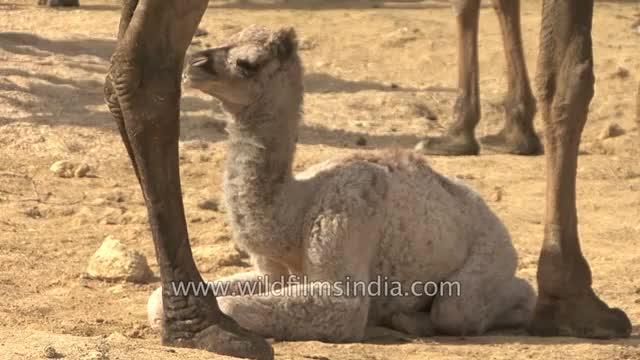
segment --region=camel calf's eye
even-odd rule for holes
[[[245,73],[250,74],[258,70],[258,65],[249,61],[245,59],[237,59],[236,62],[236,66],[240,69],[244,71]]]

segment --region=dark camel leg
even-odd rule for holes
[[[539,295],[534,316],[529,329],[533,334],[548,336],[570,336],[600,338],[625,337],[630,335],[631,323],[623,311],[610,308],[594,293],[589,265],[581,253],[578,235],[576,203],[576,170],[581,133],[587,118],[588,108],[594,92],[594,82],[591,32],[593,0],[544,0],[543,7],[537,84],[545,130],[545,147],[547,166],[547,185],[544,241],[539,259],[538,278]]]
[[[479,151],[479,146],[474,136],[475,128],[480,119],[479,78],[478,51],[477,46],[480,0],[451,0],[457,16],[458,36],[458,88],[459,94],[454,109],[454,120],[446,134],[441,137],[430,137],[423,140],[420,145],[421,151],[426,154],[439,155],[477,155]]]
[[[539,139],[534,130],[533,121],[536,110],[535,98],[532,93],[523,52],[520,19],[520,0],[493,0],[493,4],[500,23],[507,66],[507,73],[508,85],[507,94],[504,100],[505,122],[504,128],[498,134],[486,136],[480,139],[483,146],[494,151],[519,155],[534,155],[542,153],[542,147]]]
[[[62,7],[60,6],[69,7],[76,7],[80,5],[78,0],[38,0],[38,5],[41,5],[53,7]]]
[[[148,212],[163,289],[164,328],[162,339],[164,345],[199,348],[222,354],[255,359],[273,359],[273,351],[267,342],[243,329],[220,311],[214,295],[174,294],[172,284],[178,282],[203,282],[194,262],[189,243],[180,186],[178,154],[180,80],[185,52],[207,5],[207,0],[125,0],[119,28],[118,42],[105,85],[105,98],[116,120],[142,189]]]
[[[636,122],[638,127],[638,131],[640,131],[640,83],[639,81],[638,88],[636,99]]]

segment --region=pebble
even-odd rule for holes
[[[91,170],[91,168],[88,164],[84,164],[84,163],[77,166],[74,171],[74,176],[78,178],[82,178],[87,176]]]
[[[364,136],[360,136],[356,139],[355,144],[358,146],[365,146],[367,145],[367,141],[365,137]]]
[[[154,275],[149,267],[146,258],[138,251],[129,249],[123,245],[120,241],[110,236],[107,236],[101,246],[91,258],[87,269],[87,273],[91,278],[112,281],[120,281],[122,280],[135,283],[145,283]]]
[[[495,202],[499,202],[502,200],[504,192],[502,188],[500,187],[495,187],[491,199]]]
[[[125,288],[124,284],[120,284],[116,285],[107,289],[107,291],[108,291],[113,294],[117,294],[124,293],[126,290],[126,286]]]
[[[209,210],[216,211],[219,209],[217,201],[214,199],[207,199],[201,201],[197,203],[198,208],[205,210]]]
[[[26,216],[27,216],[34,219],[43,217],[42,216],[42,214],[38,207],[31,207],[24,212]]]
[[[617,78],[624,79],[629,77],[631,75],[630,74],[629,70],[621,66],[618,66],[614,72],[611,75],[612,78]]]
[[[62,161],[58,161],[51,165],[50,170],[57,176],[63,178],[72,178],[74,175],[75,164],[69,161],[65,160],[60,160]]]
[[[92,170],[91,166],[85,163],[78,164],[71,161],[65,160],[61,160],[56,162],[51,165],[50,170],[57,176],[63,178],[71,178],[75,177],[80,178],[88,176]]]
[[[44,357],[50,359],[55,359],[61,357],[62,357],[60,353],[58,353],[56,349],[52,346],[50,345],[48,345],[44,347],[43,352]]]
[[[605,139],[617,137],[625,134],[625,130],[616,123],[614,122],[607,124],[601,131],[599,137],[599,139],[603,140]]]
[[[299,40],[298,49],[302,51],[308,50],[311,50],[317,47],[317,43],[312,39],[307,38],[303,38]]]
[[[421,153],[425,151],[426,149],[426,145],[427,145],[425,141],[420,141],[415,145],[414,150],[416,152]]]
[[[210,33],[205,29],[201,28],[197,28],[197,29],[194,34],[194,37],[200,37],[208,35]]]
[[[102,352],[98,351],[91,351],[82,357],[82,360],[109,360],[109,359],[108,355]]]
[[[391,47],[401,47],[410,42],[415,41],[422,36],[420,30],[416,28],[412,29],[406,28],[408,27],[404,27],[390,33],[386,35],[382,43],[384,46]]]

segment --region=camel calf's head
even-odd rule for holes
[[[260,26],[252,25],[229,38],[226,44],[195,53],[188,59],[183,78],[185,85],[198,89],[221,100],[227,109],[241,110],[255,103],[269,104],[277,108],[280,98],[299,97],[302,93],[302,68],[297,52],[297,43],[295,31],[291,28],[283,28],[274,32]]]

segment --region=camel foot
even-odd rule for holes
[[[534,335],[543,336],[565,336],[602,339],[629,337],[631,332],[631,324],[629,319],[623,311],[617,308],[610,308],[590,289],[589,292],[579,297],[567,298],[539,298],[536,307],[533,319],[529,325],[528,331]]]
[[[163,345],[169,346],[202,349],[218,354],[241,358],[263,360],[272,360],[274,356],[271,345],[264,339],[242,328],[233,320],[225,315],[221,315],[220,320],[215,324],[209,326],[191,336],[179,332],[167,333],[166,330],[163,336]]]
[[[539,155],[543,154],[543,147],[537,135],[533,134],[528,136],[520,134],[513,136],[506,135],[504,131],[500,131],[499,133],[482,137],[480,140],[482,144],[483,148],[500,153],[503,153],[517,155]]]
[[[477,141],[473,138],[469,138],[462,136],[456,136],[447,135],[440,137],[428,137],[418,143],[415,148],[415,151],[427,155],[440,155],[451,156],[474,155],[478,155],[480,149]]]
[[[250,359],[269,360],[273,359],[273,351],[269,343],[264,339],[239,326],[236,321],[221,312],[215,304],[215,300],[207,296],[182,297],[167,295],[163,298],[162,286],[153,292],[149,299],[147,308],[150,322],[152,327],[160,328],[162,332],[162,345],[169,346],[202,349],[218,354]],[[168,306],[163,306],[164,301],[169,301]]]

